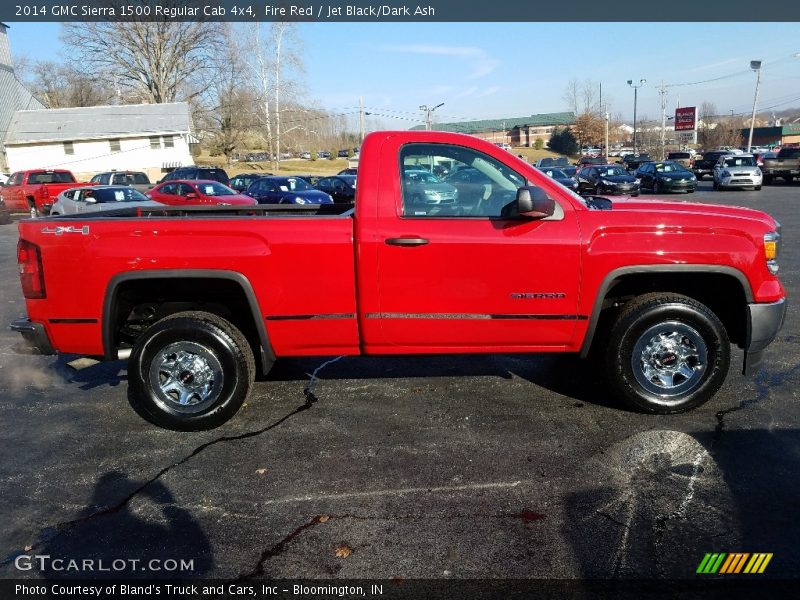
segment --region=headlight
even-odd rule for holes
[[[439,192],[435,190],[427,189],[426,190],[425,188],[424,193],[426,196],[438,196],[439,194]]]
[[[667,181],[668,182],[672,181],[672,178],[670,177],[663,177],[663,181]]]
[[[602,179],[601,178],[601,183],[605,185],[614,185],[614,183],[608,180]]]
[[[757,176],[762,176],[762,172],[760,168],[757,168],[754,175]]]
[[[301,197],[298,196],[294,198],[294,202],[297,204],[302,204],[300,205],[306,204],[306,200]]]
[[[778,231],[773,231],[764,235],[764,247],[767,266],[771,274],[777,274],[779,269],[777,262],[780,248],[780,235]]]

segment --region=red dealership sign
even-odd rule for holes
[[[676,108],[675,115],[675,131],[691,131],[696,129],[696,107],[684,107],[682,108]]]

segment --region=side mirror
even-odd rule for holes
[[[547,195],[545,191],[538,187],[534,186],[525,186],[518,189],[516,200],[516,204],[519,215],[534,219],[540,219],[552,216],[555,211],[555,201]]]

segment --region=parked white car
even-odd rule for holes
[[[713,170],[713,186],[716,191],[735,187],[742,188],[751,187],[755,190],[761,190],[763,177],[755,156],[751,154],[735,154],[720,157]]]
[[[71,188],[59,194],[50,211],[51,216],[75,214],[94,213],[124,208],[164,206],[162,203],[151,200],[135,189],[129,186],[94,186]]]

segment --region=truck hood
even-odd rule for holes
[[[705,216],[714,216],[744,219],[761,223],[770,228],[776,227],[776,221],[769,215],[763,212],[749,208],[730,206],[659,200],[642,200],[631,198],[613,200],[612,208],[614,212],[622,211],[629,212],[644,212],[652,214],[662,214],[677,217],[690,215]]]

